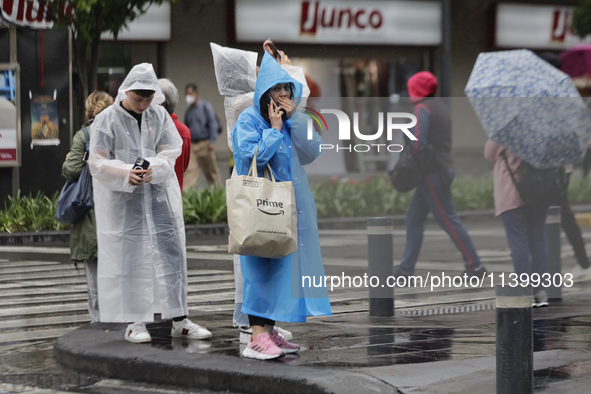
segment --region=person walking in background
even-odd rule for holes
[[[98,290],[101,322],[136,322],[127,326],[124,339],[133,343],[151,342],[151,336],[144,323],[153,321],[155,313],[161,313],[163,319],[172,319],[171,336],[189,339],[204,339],[212,336],[208,330],[187,319],[187,275],[185,237],[181,192],[174,170],[175,162],[182,150],[182,140],[170,116],[160,104],[165,101],[151,63],[143,63],[133,67],[120,87],[114,104],[95,118],[90,145],[89,166],[92,176],[98,240]],[[138,169],[136,164],[147,162],[149,166]]]
[[[591,274],[591,269],[586,272],[590,265],[581,231],[577,223],[568,200],[568,187],[573,170],[573,165],[564,166],[565,174],[565,181],[563,193],[561,193],[559,202],[561,209],[561,225],[574,252],[576,260],[579,266],[573,270],[573,278],[584,276]],[[544,60],[556,68],[561,69],[562,62],[559,56],[551,52],[544,52],[539,56]]]
[[[174,111],[179,100],[179,96],[178,91],[174,84],[169,80],[164,78],[157,80],[165,100],[161,105],[164,107],[171,117],[179,134],[181,137],[183,142],[181,155],[176,159],[175,166],[175,171],[182,194],[183,186],[184,174],[188,167],[190,161],[191,151],[191,134],[189,129],[182,123],[178,121],[178,118]]]
[[[196,183],[202,170],[209,185],[221,185],[221,179],[214,150],[214,145],[218,135],[219,124],[212,105],[204,99],[200,99],[197,84],[191,83],[186,86],[186,101],[189,106],[186,112],[184,123],[190,129],[191,135],[191,156],[188,169],[185,175],[185,183],[187,188],[192,188]]]
[[[280,357],[287,353],[297,352],[301,346],[286,341],[274,328],[276,320],[288,322],[305,322],[307,316],[332,315],[326,287],[306,288],[298,282],[302,276],[324,276],[320,248],[315,205],[303,166],[312,162],[320,153],[318,148],[323,141],[316,131],[310,141],[307,137],[307,117],[296,108],[301,96],[303,85],[290,76],[271,55],[265,52],[260,68],[255,88],[253,104],[241,113],[231,133],[235,168],[238,175],[247,175],[256,151],[257,164],[263,177],[263,167],[269,164],[276,181],[293,181],[298,215],[297,226],[298,251],[280,259],[274,259],[249,256],[240,256],[242,271],[244,279],[244,298],[241,312],[248,315],[253,335],[243,353],[244,357],[266,360]]]
[[[520,275],[526,273],[530,279],[534,273],[539,275],[540,281],[542,281],[542,275],[547,272],[548,264],[548,250],[545,226],[547,214],[547,207],[534,207],[526,205],[522,200],[511,175],[512,172],[518,181],[519,177],[519,170],[521,159],[491,140],[487,140],[484,151],[484,157],[494,163],[493,175],[495,214],[501,216],[506,232],[506,236],[516,274]],[[534,288],[534,307],[548,306],[548,297],[542,285]]]
[[[71,258],[75,263],[84,262],[87,281],[89,312],[93,323],[100,321],[97,287],[97,243],[95,213],[92,208],[81,220],[70,226],[70,240]],[[62,166],[62,174],[68,181],[74,181],[78,179],[87,161],[86,153],[86,137],[84,129],[90,134],[93,121],[96,115],[108,107],[113,103],[113,98],[105,92],[95,91],[89,95],[85,103],[85,115],[88,120],[74,136],[72,146]]]
[[[451,119],[448,108],[438,99],[434,98],[438,85],[438,81],[432,73],[424,71],[411,76],[407,84],[410,98],[414,105],[412,113],[417,117],[417,124],[412,129],[412,133],[418,139],[406,145],[405,149],[412,149],[414,155],[425,149],[430,144],[442,169],[429,175],[416,189],[408,208],[406,222],[407,226],[406,243],[403,258],[399,265],[395,267],[394,276],[407,276],[413,275],[422,245],[427,215],[431,212],[441,228],[448,233],[454,243],[461,253],[465,264],[465,273],[469,275],[477,275],[482,276],[486,271],[481,263],[471,239],[457,214],[451,195],[450,187],[454,177],[454,172],[450,153],[451,149]]]

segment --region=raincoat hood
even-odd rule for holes
[[[165,98],[160,89],[152,64],[148,63],[142,63],[133,67],[126,77],[119,89],[118,94],[114,103],[118,104],[126,98],[125,92],[132,90],[152,90],[156,92],[150,106],[157,106],[165,101]]]
[[[294,85],[295,89],[293,93],[293,99],[298,106],[302,96],[303,85],[299,82],[290,76],[288,72],[284,70],[272,56],[265,52],[263,59],[261,63],[255,89],[253,103],[259,113],[261,112],[260,105],[260,99],[265,92],[274,86],[280,83],[291,83]]]
[[[408,80],[407,85],[410,98],[413,103],[420,101],[424,98],[428,96],[433,95],[437,92],[438,85],[438,81],[436,77],[431,73],[427,71],[423,71],[415,74]]]

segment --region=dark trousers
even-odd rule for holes
[[[560,203],[561,209],[561,224],[569,242],[572,246],[578,264],[583,268],[588,268],[590,265],[588,257],[585,248],[584,240],[583,240],[580,229],[577,223],[568,201],[567,191],[565,191],[561,197]],[[567,189],[570,178],[570,174],[567,174],[566,180],[566,186]]]
[[[262,326],[269,325],[273,326],[275,325],[275,321],[269,319],[251,315],[248,315],[250,326]]]
[[[406,222],[407,229],[406,242],[403,258],[398,267],[402,271],[410,274],[414,273],[415,266],[421,250],[427,216],[431,212],[441,228],[446,231],[462,255],[467,271],[479,268],[481,264],[471,239],[457,214],[452,200],[450,188],[454,175],[453,169],[449,169],[429,175],[417,188],[412,198],[408,208]]]
[[[542,274],[547,273],[548,265],[548,250],[545,225],[547,214],[547,208],[539,208],[535,209],[524,205],[518,208],[503,212],[501,215],[505,228],[508,245],[510,249],[515,272],[518,276],[524,273],[531,279],[531,275],[535,273],[539,274],[542,282]],[[539,286],[533,290],[535,294],[544,288]]]

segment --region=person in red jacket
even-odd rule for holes
[[[190,159],[191,147],[191,134],[189,128],[178,120],[177,116],[173,112],[178,103],[179,97],[178,91],[174,84],[169,80],[164,78],[158,80],[158,83],[162,92],[165,97],[165,101],[161,104],[170,115],[183,141],[182,151],[181,155],[177,158],[175,165],[175,171],[180,187],[182,194],[183,188],[183,181],[184,173],[188,167]]]

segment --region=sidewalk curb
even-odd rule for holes
[[[290,366],[271,362],[264,362],[217,355],[179,352],[160,350],[147,345],[132,344],[123,339],[124,324],[98,323],[81,327],[59,338],[54,347],[54,358],[62,365],[75,371],[109,378],[213,390],[249,393],[310,394],[342,394],[372,392],[397,394],[398,390],[378,379],[364,374],[351,371]]]

